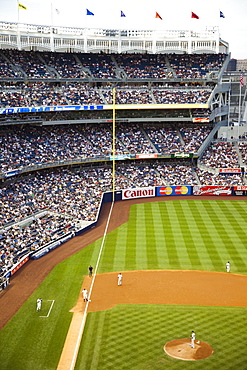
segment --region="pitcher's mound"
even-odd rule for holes
[[[187,339],[179,339],[171,341],[165,344],[164,349],[165,352],[170,356],[177,359],[189,361],[204,359],[208,357],[213,354],[213,348],[208,344],[204,342],[195,340],[195,348],[191,348],[190,343],[191,343],[190,339],[185,338]]]

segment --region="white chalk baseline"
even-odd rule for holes
[[[51,311],[53,307],[55,300],[47,300],[48,302],[52,302],[49,309],[48,314],[45,316],[38,316],[41,317],[45,318],[49,317]]]

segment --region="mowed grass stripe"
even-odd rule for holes
[[[134,207],[131,211],[131,220],[127,225],[127,235],[126,233],[127,238],[126,239],[125,254],[123,257],[124,266],[125,270],[135,270],[136,268],[136,233],[138,216],[137,214],[138,208]]]
[[[146,242],[146,248],[147,268],[149,269],[153,269],[157,268],[158,264],[158,261],[156,247],[156,240],[154,231],[156,226],[154,218],[157,219],[155,218],[157,217],[153,217],[153,210],[156,206],[151,203],[147,203],[145,207],[144,213],[145,215],[145,220]]]
[[[174,204],[170,207],[169,211],[172,216],[172,226],[174,230],[174,243],[175,241],[174,247],[176,248],[178,256],[179,257],[182,268],[185,268],[190,269],[191,265],[189,256],[187,252],[186,242],[189,243],[188,236],[187,238],[186,231],[188,231],[184,229],[183,224],[183,215],[181,215],[180,211],[179,200],[178,202],[174,202]]]
[[[240,245],[241,242],[235,229],[236,227],[236,222],[234,222],[234,218],[232,217],[230,212],[225,213],[225,206],[223,213],[219,203],[215,203],[214,208],[210,203],[211,213],[213,215],[216,228],[216,232],[221,236],[221,241],[220,246],[222,258],[225,254],[225,262],[229,261],[235,261],[236,266],[232,265],[236,271],[236,267],[246,270],[246,266],[241,256],[236,247],[236,245]],[[223,218],[224,222],[221,222]],[[231,209],[232,211],[232,206]],[[230,216],[230,221],[229,219]]]
[[[226,248],[225,249],[225,253],[227,257],[227,260],[231,260],[234,273],[235,272],[242,272],[247,271],[247,267],[246,263],[247,253],[246,247],[247,243],[246,230],[246,222],[243,218],[235,217],[233,216],[238,214],[238,202],[233,202],[229,204],[226,201],[226,208],[224,204],[223,211],[225,215],[224,222],[222,224],[222,220],[219,216],[222,211],[222,207],[221,201],[217,203],[213,210],[215,213],[215,217],[218,221],[218,224],[221,224],[221,228],[224,234],[222,238],[223,240],[222,247]]]
[[[214,235],[213,229],[214,231],[214,222],[213,220],[208,213],[208,205],[207,201],[197,202],[199,201],[195,202],[195,206],[197,210],[197,224],[199,229],[201,233],[202,238],[204,242],[205,247],[207,248],[211,263],[216,271],[220,267],[223,263],[217,247],[218,246],[215,242]]]
[[[104,243],[101,256],[99,263],[98,273],[102,273],[112,271],[114,268],[115,251],[116,247],[116,243],[117,233],[115,229],[112,233],[107,235],[104,241]],[[102,237],[99,241],[99,247],[98,252],[102,246],[103,241]],[[98,258],[99,257],[97,257],[96,262]]]
[[[125,268],[125,263],[126,249],[128,248],[127,237],[128,239],[127,233],[128,235],[128,228],[127,224],[123,225],[122,226],[122,227],[115,230],[110,234],[108,235],[107,242],[105,246],[106,251],[108,250],[109,244],[115,243],[115,250],[113,267],[112,271],[120,270],[124,270]],[[112,241],[110,237],[112,233],[114,236],[114,238]]]
[[[88,314],[87,323],[84,330],[84,335],[83,335],[75,367],[75,369],[86,370],[93,370],[98,368],[99,356],[100,356],[101,346],[104,335],[107,335],[107,330],[104,334],[104,329],[110,317],[106,317],[106,311],[102,311],[100,315],[92,315]]]
[[[165,242],[164,230],[163,225],[162,218],[166,218],[166,209],[162,208],[162,214],[161,211],[160,203],[156,202],[154,202],[153,204],[152,202],[153,208],[153,217],[155,221],[154,234],[154,238],[156,242],[157,265],[155,268],[162,269],[167,267],[168,256],[166,247]]]
[[[167,264],[167,268],[180,269],[181,269],[181,266],[177,250],[175,246],[175,237],[174,233],[173,224],[174,219],[176,219],[176,213],[172,215],[171,214],[171,206],[170,202],[164,202],[159,204],[161,212],[162,214],[162,208],[164,208],[164,211],[165,217],[162,218],[163,230],[164,228],[165,246],[166,246],[168,259]]]
[[[179,201],[179,202],[174,203],[177,211],[177,213],[179,216],[179,226],[181,230],[184,239],[184,243],[186,248],[186,251],[190,261],[190,269],[193,265],[193,268],[200,269],[202,268],[202,264],[199,256],[197,248],[196,241],[194,241],[193,234],[196,229],[197,231],[197,224],[192,222],[191,212],[189,207],[188,206],[187,202],[188,201],[184,202]]]
[[[202,267],[202,269],[207,270],[213,270],[214,268],[210,257],[209,252],[205,244],[205,238],[202,237],[201,230],[202,222],[199,222],[199,217],[200,213],[197,208],[194,201],[193,200],[189,200],[188,202],[187,200],[187,206],[190,211],[189,215],[191,216],[188,218],[192,224],[196,225],[193,230],[193,234],[192,236],[195,242],[195,244],[199,254]]]
[[[146,248],[146,233],[145,212],[145,205],[143,204],[138,204],[140,205],[131,206],[135,211],[136,216],[135,223],[136,227],[135,234],[135,240],[134,238],[135,243],[136,253],[136,270],[147,269],[148,267],[147,255]]]
[[[234,225],[234,232],[236,233],[236,237],[238,238],[240,245],[244,246],[244,249],[246,249],[247,239],[246,223],[247,219],[247,208],[245,204],[246,209],[244,213],[241,212],[241,206],[243,206],[239,203],[246,203],[244,202],[234,202],[229,204],[225,203],[228,208],[228,213],[229,215],[227,219],[228,224]]]
[[[179,201],[177,202],[171,202],[169,209],[172,222],[172,226],[174,235],[174,246],[176,249],[178,257],[180,261],[181,268],[184,269],[189,269],[191,268],[191,264],[186,245],[189,241],[187,231],[184,227],[184,218],[180,211]]]

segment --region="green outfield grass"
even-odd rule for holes
[[[75,370],[88,369],[94,370],[121,369],[185,369],[189,368],[218,369],[247,369],[247,357],[246,345],[247,341],[246,309],[194,306],[136,305],[120,305],[108,311],[89,313]],[[245,201],[203,200],[188,200],[179,198],[175,201],[147,203],[132,206],[128,222],[107,235],[98,272],[102,273],[106,272],[147,269],[181,269],[225,271],[225,262],[230,260],[233,273],[247,274],[247,235],[246,231],[247,209]],[[72,316],[69,311],[77,301],[83,278],[90,263],[95,267],[102,240],[102,238],[57,266],[0,333],[0,368],[4,370],[45,370],[56,369]],[[195,330],[200,339],[211,344],[215,351],[210,358],[192,363],[169,358],[163,351],[164,344],[173,339],[187,337],[191,330]],[[41,313],[35,312],[35,302],[39,296],[43,298],[43,308]],[[51,303],[47,300],[56,300],[48,318],[41,318],[40,315],[46,315]]]

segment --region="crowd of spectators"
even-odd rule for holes
[[[0,186],[0,275],[12,267],[23,255],[37,250],[46,244],[80,227],[83,222],[92,222],[96,219],[101,197],[104,192],[112,190],[113,184],[112,165],[108,166],[106,161],[112,154],[112,126],[110,121],[109,124],[39,125],[0,126],[0,173],[34,165],[39,165],[80,158],[98,159],[105,160],[99,165],[92,162],[86,166],[36,171],[28,173],[24,176],[5,180]],[[123,84],[129,79],[164,79],[176,77],[182,79],[204,79],[210,71],[219,70],[224,62],[225,55],[158,55],[119,54],[115,55],[82,53],[29,52],[5,49],[0,52],[0,77],[6,77],[0,85],[0,107],[50,106],[67,105],[90,105],[113,104],[112,85],[108,82],[89,82],[93,79],[110,80],[117,77],[124,82],[116,87],[116,104],[199,104],[207,102],[213,87],[164,85],[144,83]],[[210,172],[210,167],[239,167],[239,159],[234,144],[223,142],[212,142],[200,160],[209,170],[205,171],[196,169],[194,162],[153,161],[117,162],[114,183],[115,190],[148,186],[244,184],[244,178],[239,175],[215,175]],[[212,129],[210,125],[193,125],[185,122],[181,124],[171,123],[147,124],[116,123],[115,155],[121,155],[197,152]],[[47,120],[80,119],[78,112],[51,112],[37,118]],[[194,110],[194,116],[191,112],[173,109],[171,114],[183,117],[202,116],[202,110]],[[159,112],[139,112],[140,117],[154,117],[164,114]],[[247,145],[242,143],[240,150],[244,164],[247,157]],[[89,112],[93,118],[103,118],[98,112]],[[22,81],[10,81],[17,77],[23,77]],[[15,118],[22,120],[24,116],[19,114]],[[208,116],[211,111],[205,110],[203,114]],[[138,113],[132,111],[133,117]]]
[[[17,107],[69,105],[100,105],[113,103],[112,87],[94,87],[81,82],[51,83],[43,80],[41,81],[31,81],[24,83],[11,83],[0,85],[0,107]],[[200,104],[206,103],[212,90],[206,89],[179,89],[181,90],[162,88],[151,88],[134,86],[132,87],[122,87],[116,88],[116,104],[189,104],[193,103]]]
[[[190,56],[192,55],[180,54],[174,54],[169,57],[170,64],[172,68],[175,72],[177,77],[180,78],[192,79],[197,78],[205,78],[207,73],[211,71],[216,71],[220,69],[225,59],[225,55],[223,54],[213,55],[215,54],[201,54]]]
[[[165,79],[174,77],[183,79],[204,78],[208,72],[220,69],[226,56],[222,54],[201,54],[195,55],[165,54],[132,54],[74,53],[38,51],[29,51],[21,50],[5,49],[1,50],[0,69],[0,76],[19,77],[22,73],[22,77],[47,79],[54,78],[81,79],[88,78],[109,79],[117,77],[116,70],[119,69],[124,72],[124,77],[128,79]],[[19,68],[18,73],[15,67]]]
[[[125,181],[125,186],[133,187],[160,186],[194,185],[244,185],[244,179],[241,175],[235,174],[214,174],[207,171],[196,168],[189,162],[177,163],[179,162],[171,163],[170,162],[164,163],[158,162],[154,163],[119,165],[117,167],[117,176],[122,175],[128,182]],[[123,187],[119,187],[120,190]]]
[[[2,56],[4,59],[5,64],[12,73],[17,77],[21,77],[21,71],[23,71],[22,77],[35,78],[51,78],[55,75],[51,73],[47,70],[47,65],[43,62],[40,56],[40,53],[33,51],[17,50],[9,49],[5,49],[2,52]],[[16,67],[19,67],[19,73],[16,73]]]
[[[242,159],[244,165],[247,165],[247,142],[245,141],[241,142],[239,142],[239,149]],[[247,136],[246,139],[247,141]]]
[[[80,62],[76,60],[75,56],[71,53],[66,53],[60,52],[56,53],[52,52],[42,52],[44,53],[40,54],[46,65],[47,65],[53,69],[54,69],[58,77],[63,78],[83,78],[85,77],[85,73],[83,71],[81,67],[82,67]]]
[[[168,125],[164,126],[164,125],[159,127],[158,125],[148,125],[145,129],[146,132],[151,141],[154,145],[157,151],[160,153],[183,152],[183,146],[179,136],[179,132],[175,126]]]
[[[152,100],[151,91],[146,88],[134,88],[136,89],[131,88],[125,89],[120,88],[116,90],[116,104],[151,104],[155,102]],[[106,88],[102,89],[101,90],[104,97],[104,101],[108,104],[112,104],[113,102],[112,89],[104,89]]]
[[[206,170],[204,170],[197,168],[196,172],[200,183],[202,185],[226,185],[233,186],[235,185],[242,186],[246,185],[243,176],[240,174],[220,174],[222,173],[216,174],[212,173]]]
[[[190,104],[192,103],[203,104],[207,103],[207,101],[211,93],[211,90],[207,89],[204,90],[200,89],[189,89],[191,90],[183,89],[178,90],[174,89],[168,89],[170,90],[162,89],[154,89],[153,93],[155,100],[158,104]]]
[[[140,58],[138,54],[119,54],[115,56],[118,66],[124,70],[126,74],[127,78],[143,78],[141,79],[150,78],[168,78],[169,74],[165,57],[164,55],[147,55],[149,54],[144,55]]]
[[[79,158],[85,158],[108,157],[112,155],[112,147],[113,143],[112,132],[112,126],[109,124],[75,124],[73,125],[62,125],[40,126],[36,125],[10,126],[0,126],[0,172],[5,172],[35,165],[42,165],[58,161],[71,160]],[[115,155],[162,153],[170,154],[173,153],[196,153],[201,146],[211,130],[213,126],[203,124],[199,125],[167,123],[159,124],[133,124],[117,123],[115,130],[116,139],[115,142]],[[213,143],[209,147],[201,159],[201,163],[213,167],[227,167],[238,166],[238,157],[233,144],[223,142],[219,143]]]
[[[11,227],[0,230],[0,276],[12,268],[12,266],[19,262],[22,257],[37,250],[41,247],[75,230],[75,222],[72,218],[68,218],[61,215],[48,214],[38,217],[33,217],[33,220],[29,222],[26,226],[20,226],[16,223]]]
[[[237,151],[235,143],[231,142],[213,141],[209,146],[203,154],[202,158],[200,160],[201,163],[209,167],[220,168],[232,168],[239,167],[239,160]]]
[[[116,70],[116,65],[114,62],[114,60],[111,55],[105,54],[104,53],[100,54],[85,54],[79,53],[81,54],[77,54],[78,58],[79,59],[82,66],[90,70],[91,74],[94,78],[107,79],[115,78],[116,77],[115,68]]]
[[[82,221],[90,221],[95,220],[98,210],[101,194],[110,188],[112,181],[111,171],[103,168],[89,169],[75,172],[65,170],[49,171],[37,173],[19,181],[16,180],[0,189],[0,251],[1,255],[0,266],[0,274],[5,272],[7,268],[11,267],[24,253],[28,253],[36,250],[48,243],[55,240],[71,231],[74,231]],[[27,219],[29,224],[19,227],[18,222]],[[43,211],[47,214],[39,218],[34,216]]]
[[[212,125],[210,124],[205,125],[201,124],[202,125],[195,125],[192,127],[188,125],[187,126],[183,125],[180,125],[179,128],[184,144],[184,151],[187,152],[197,152],[200,147],[204,141],[208,136],[212,129]]]
[[[6,62],[5,58],[0,54],[0,78],[13,78],[18,77],[18,74],[7,65]]]

